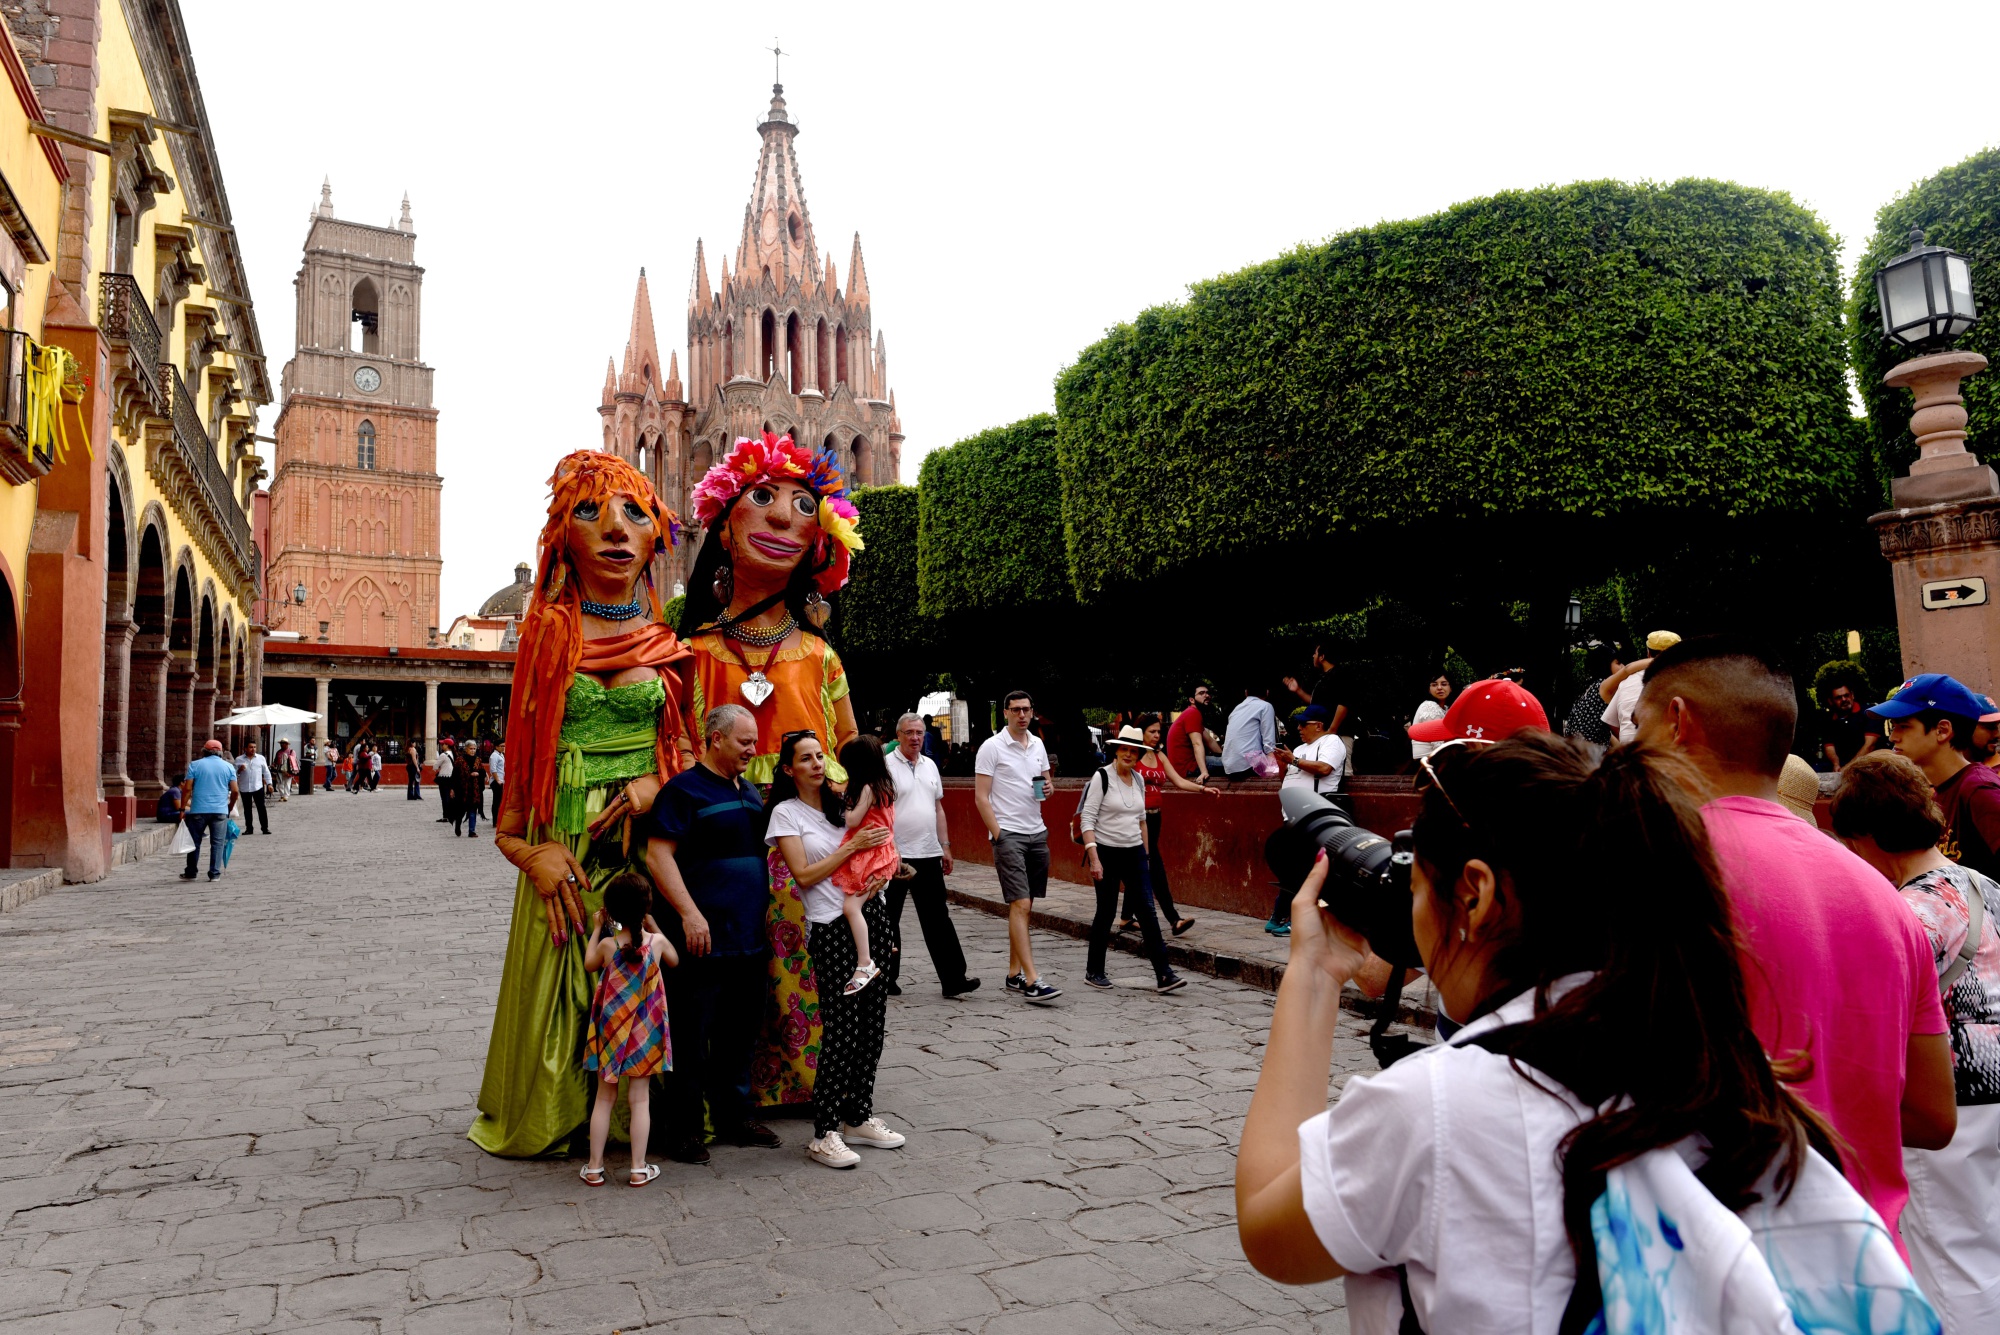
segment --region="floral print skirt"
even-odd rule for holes
[[[752,1105],[760,1108],[810,1103],[821,1046],[820,1006],[812,962],[807,946],[807,925],[802,894],[781,854],[772,849],[768,862],[771,891],[767,908],[767,930],[771,946],[771,986],[763,1030],[752,1064]]]

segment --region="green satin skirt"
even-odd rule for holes
[[[586,1124],[595,1094],[590,1075],[581,1067],[594,982],[583,963],[592,919],[602,904],[606,882],[628,869],[643,873],[644,839],[635,839],[633,856],[626,857],[616,827],[594,844],[587,835],[542,831],[539,840],[558,840],[570,848],[589,875],[590,884],[581,890],[586,927],[559,947],[551,943],[544,904],[526,873],[518,873],[507,949],[475,1121],[468,1134],[478,1147],[497,1156],[524,1158],[566,1151],[571,1135]],[[585,802],[589,818],[602,811],[606,795],[619,784],[591,788]],[[623,1139],[624,1101],[620,1100],[615,1138]]]

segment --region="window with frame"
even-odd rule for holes
[[[357,429],[357,466],[362,469],[375,470],[377,466],[376,445],[376,433],[371,423],[364,420]]]

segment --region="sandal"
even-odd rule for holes
[[[648,1163],[641,1169],[632,1169],[628,1186],[635,1188],[639,1188],[649,1184],[659,1176],[661,1171],[658,1166]]]
[[[1172,929],[1172,934],[1177,937],[1184,934],[1196,923],[1191,917],[1177,922]]]
[[[579,1171],[580,1178],[588,1185],[592,1187],[602,1187],[605,1183],[605,1170],[601,1167],[584,1166]]]
[[[843,996],[852,996],[866,988],[880,973],[880,967],[872,964],[857,969],[843,989]]]

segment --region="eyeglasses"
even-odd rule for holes
[[[1479,739],[1460,738],[1447,741],[1436,746],[1427,754],[1419,758],[1419,765],[1422,772],[1445,800],[1462,825],[1470,829],[1471,823],[1448,792],[1433,765],[1433,760],[1451,749],[1463,747],[1469,751],[1472,747],[1491,744]],[[1418,785],[1418,793],[1424,791],[1423,785]]]
[[[781,743],[788,742],[807,737],[817,738],[816,732],[811,729],[799,729],[786,732],[781,737]]]

